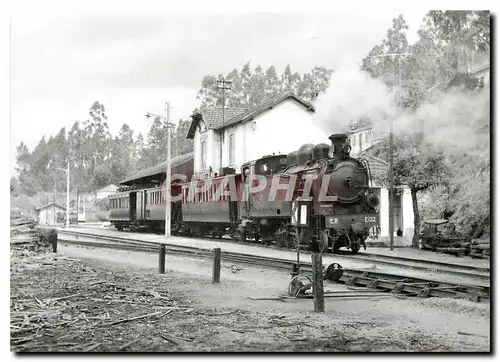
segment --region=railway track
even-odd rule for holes
[[[434,279],[412,277],[395,274],[348,268],[343,270],[343,275],[335,282],[381,289],[387,291],[403,293],[412,295],[442,297],[466,297],[474,300],[489,299],[490,293],[489,280],[485,286],[486,276],[478,274],[477,276],[482,279],[482,283],[455,283],[445,282]],[[63,243],[77,245],[143,252],[158,253],[159,245],[164,244],[168,255],[176,255],[201,258],[212,258],[212,250],[203,248],[170,244],[161,242],[147,241],[129,238],[72,231],[59,230],[59,240]],[[290,260],[224,251],[221,251],[222,261],[233,263],[239,263],[282,270],[291,271],[295,262]],[[311,262],[300,262],[301,273],[309,274],[312,272]]]
[[[490,278],[489,269],[474,266],[427,260],[423,260],[398,256],[393,256],[368,253],[364,253],[353,255],[348,252],[341,252],[338,254],[326,254],[329,256],[337,257],[340,259],[356,260],[373,265],[387,266],[409,271],[414,270],[427,272],[437,275],[443,275],[458,276],[468,278],[476,279],[481,281],[488,282]],[[223,239],[203,238],[196,238],[196,240],[214,241],[227,243],[231,244],[248,245],[267,248],[274,250],[282,251],[287,250],[273,246],[269,246],[247,243],[236,242]],[[110,237],[125,241],[134,240],[140,241],[134,238],[138,235],[134,234],[126,235],[120,236],[112,235]],[[97,234],[87,232],[78,232],[82,235],[97,235]],[[304,255],[310,255],[309,251],[300,251]]]

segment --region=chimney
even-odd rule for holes
[[[350,148],[349,144],[348,143],[348,136],[345,134],[333,134],[328,138],[331,140],[333,149],[331,153],[332,153],[334,157],[338,157],[343,158],[347,156],[349,156]]]

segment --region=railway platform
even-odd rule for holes
[[[424,250],[416,249],[408,247],[402,248],[395,248],[391,251],[389,247],[368,247],[365,253],[369,254],[393,256],[419,260],[424,260],[438,262],[442,262],[459,265],[472,266],[490,270],[490,260],[484,259],[475,259],[468,256],[464,256],[458,257],[453,255]],[[360,250],[360,254],[365,251]]]

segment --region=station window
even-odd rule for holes
[[[235,135],[233,134],[231,134],[229,138],[229,163],[230,165],[234,165],[235,163]]]
[[[202,165],[201,165],[203,170],[205,170],[207,167],[207,159],[206,161],[207,155],[207,145],[206,141],[203,141],[201,144],[201,159]]]

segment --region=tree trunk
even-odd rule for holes
[[[412,199],[413,212],[414,216],[414,234],[412,240],[412,248],[419,248],[420,228],[420,217],[418,208],[417,197],[417,191],[414,189],[410,188],[411,195]]]

